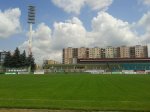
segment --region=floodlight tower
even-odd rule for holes
[[[29,53],[30,56],[32,53],[32,25],[35,24],[35,6],[29,5],[28,8],[28,17],[29,31],[29,39],[28,43],[29,41],[28,45],[29,49],[28,47]]]

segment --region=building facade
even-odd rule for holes
[[[94,48],[90,48],[88,49],[87,58],[101,58],[101,48],[96,47]]]
[[[83,47],[79,48],[77,48],[77,55],[75,57],[73,54],[73,58],[87,58],[87,48]],[[75,51],[75,49],[72,50]]]
[[[55,64],[62,64],[60,62],[53,60],[44,60],[44,62],[43,63],[48,65]]]
[[[73,49],[75,49],[70,47],[68,48],[64,48],[63,51],[63,62],[64,64],[68,64],[72,63],[73,55]]]
[[[130,58],[130,47],[126,46],[121,46],[120,49],[120,58]]]
[[[105,58],[116,58],[117,56],[117,48],[111,47],[113,46],[109,46],[105,48]]]
[[[4,51],[0,51],[0,69],[1,69],[4,62],[6,56],[8,52]]]
[[[147,48],[147,46],[142,46],[138,45],[136,46],[135,47],[135,57],[138,58],[143,58],[148,57]]]
[[[137,46],[125,46],[115,47],[109,46],[105,48],[101,48],[97,47],[93,48],[87,48],[83,47],[79,48],[70,48],[72,47],[64,48],[63,51],[63,64],[76,64],[76,61],[74,60],[81,59],[88,59],[105,58],[112,58],[110,59],[117,58],[148,58],[148,50],[147,46],[135,45]]]
[[[0,54],[0,63],[3,63],[6,56],[8,52],[5,51],[1,51]]]

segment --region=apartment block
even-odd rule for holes
[[[3,62],[4,63],[5,58],[8,53],[9,52],[4,51],[0,51],[0,66]]]
[[[71,47],[67,48],[64,48],[63,51],[63,63],[66,64],[71,64],[72,63],[73,53],[73,48]]]
[[[83,47],[79,48],[77,48],[77,58],[87,58],[87,48]],[[73,57],[74,59],[74,56]]]
[[[105,48],[101,48],[101,58],[106,58],[105,53]]]
[[[148,47],[147,46],[143,46],[144,48],[144,58],[148,58]]]
[[[63,64],[71,64],[76,62],[74,61],[78,58],[88,58],[87,52],[89,51],[87,51],[88,49],[84,47],[79,48],[75,48],[69,47],[68,48],[64,48],[63,51]]]
[[[116,58],[117,56],[117,48],[111,47],[113,46],[109,46],[105,48],[105,57],[108,58]]]
[[[130,58],[135,58],[136,57],[135,54],[135,47],[133,46],[134,47],[130,47]]]
[[[147,54],[147,46],[136,45],[135,48],[135,57],[137,58],[141,58],[148,57]]]
[[[105,58],[148,58],[148,50],[147,46],[135,45],[137,46],[125,46],[115,47],[109,46],[105,48],[101,48],[97,47],[93,48],[87,48],[83,47],[79,48],[70,48],[72,47],[64,48],[63,51],[63,64],[75,64],[76,60],[79,59],[88,59]]]
[[[88,51],[87,57],[90,58],[101,58],[101,48],[96,47],[94,48],[89,48]]]
[[[44,63],[46,65],[56,64],[60,64],[60,62],[53,60],[44,60],[43,64]]]
[[[130,47],[126,46],[121,46],[120,49],[120,58],[130,58]]]

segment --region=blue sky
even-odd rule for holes
[[[27,6],[32,5],[36,6],[36,23],[33,27],[35,31],[33,37],[35,41],[33,43],[33,53],[40,55],[40,51],[49,58],[57,57],[60,58],[61,52],[62,47],[80,47],[82,46],[89,47],[99,46],[99,47],[107,45],[118,46],[123,44],[126,45],[133,45],[130,43],[139,44],[133,40],[137,40],[141,42],[149,44],[150,39],[148,39],[149,32],[149,28],[147,24],[148,18],[150,18],[150,0],[75,0],[77,1],[69,0],[9,0],[1,0],[0,3],[0,38],[0,50],[13,50],[17,47],[20,47],[22,49],[26,49],[27,45],[28,36],[27,35],[28,30],[27,17]],[[15,19],[11,19],[12,16],[9,17],[7,22],[5,18],[7,18],[9,14],[12,13]],[[4,14],[9,8],[10,13]],[[52,56],[48,57],[47,52],[52,54]],[[46,45],[47,42],[47,48],[50,50],[44,49]],[[80,40],[85,41],[80,43]],[[110,32],[106,32],[107,29]],[[44,37],[45,41],[42,41]],[[105,41],[105,45],[101,45],[104,43]],[[42,43],[37,43],[40,41]],[[15,11],[11,10],[15,9]]]

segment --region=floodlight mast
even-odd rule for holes
[[[33,33],[32,29],[32,25],[35,24],[35,6],[29,5],[28,8],[28,17],[29,31],[29,35],[28,48],[28,55],[31,56],[32,54],[32,31]],[[30,65],[28,69],[29,73],[31,72],[31,62]]]
[[[35,6],[29,5],[28,8],[28,17],[29,31],[29,39],[28,43],[29,41],[28,45],[29,49],[28,47],[29,55],[32,55],[32,31],[33,33],[32,29],[32,25],[35,24]]]

